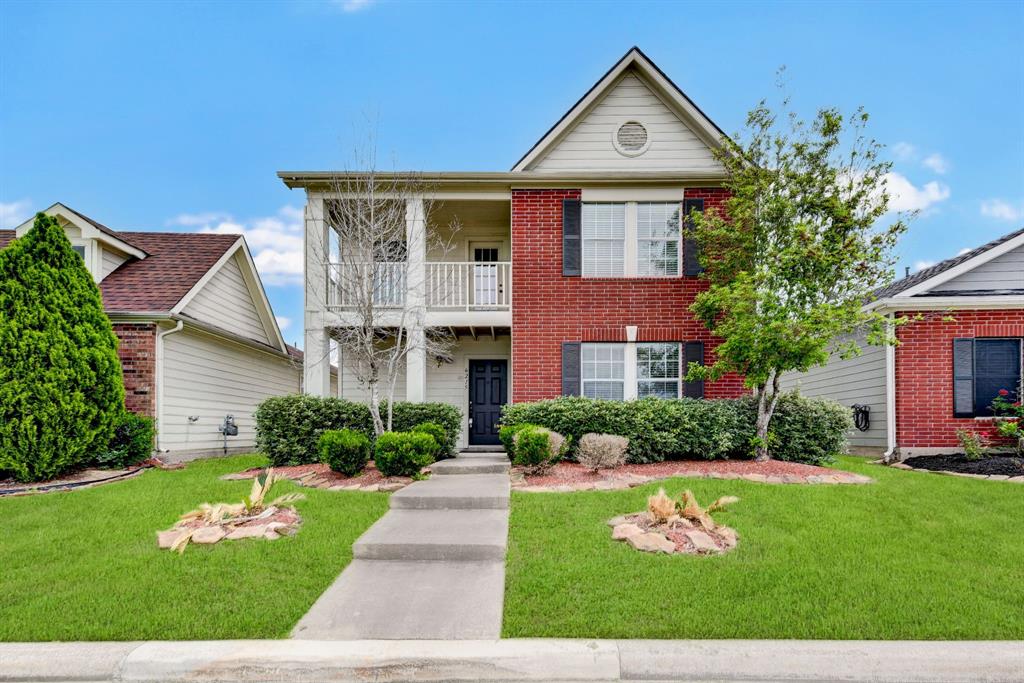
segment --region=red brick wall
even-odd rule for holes
[[[990,311],[961,311],[946,313],[905,311],[897,315],[913,317],[920,313],[925,319],[901,326],[897,333],[901,343],[896,348],[896,401],[897,443],[900,448],[925,447],[958,447],[957,429],[968,429],[993,439],[995,432],[994,421],[953,417],[952,340],[959,337],[1024,337],[1024,310],[994,310]]]
[[[579,189],[512,190],[512,255],[513,267],[512,401],[520,402],[556,397],[561,394],[561,343],[567,341],[625,341],[625,326],[638,325],[638,341],[705,341],[705,363],[712,363],[712,352],[716,344],[702,323],[695,321],[688,309],[695,295],[707,285],[696,278],[597,278],[563,277],[562,272],[562,199],[580,199]],[[708,398],[733,397],[742,393],[742,379],[737,375],[706,383],[705,394]],[[726,191],[718,189],[686,190],[686,197],[705,197],[705,210],[725,200]]]
[[[127,409],[135,413],[151,417],[155,417],[156,401],[156,350],[156,325],[152,323],[120,323],[112,325],[120,341],[118,351],[122,366],[126,397],[125,401]]]

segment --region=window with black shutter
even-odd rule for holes
[[[1022,339],[1002,339],[962,338],[953,340],[953,400],[955,417],[989,417],[995,415],[991,405],[995,398],[1002,395],[1009,401],[1020,401],[1022,350]]]

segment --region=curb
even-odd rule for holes
[[[625,680],[698,681],[883,681],[914,683],[985,681],[996,683],[1024,680],[1024,641],[684,641],[529,639],[475,641],[156,641],[129,643],[0,643],[0,681],[154,681],[171,682],[288,681],[303,682],[326,681],[590,681]]]

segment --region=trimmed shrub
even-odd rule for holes
[[[519,430],[532,425],[524,423],[499,427],[499,439],[503,445],[507,455],[510,460],[514,459],[515,439],[515,435]]]
[[[417,425],[407,431],[414,433],[425,433],[430,435],[434,438],[438,445],[438,452],[436,458],[440,459],[449,455],[448,453],[443,451],[448,438],[448,431],[436,423],[430,422],[425,422]]]
[[[514,438],[514,455],[512,461],[513,465],[523,467],[527,473],[536,474],[545,471],[560,460],[568,444],[567,439],[562,435],[547,428],[534,425],[526,425],[516,431]]]
[[[0,251],[0,472],[8,472],[21,482],[49,479],[91,462],[107,449],[124,408],[124,391],[116,337],[102,304],[99,290],[80,256],[73,249],[56,218],[39,213],[31,231]]]
[[[741,458],[752,458],[751,440],[755,432],[756,405],[753,398],[704,400],[700,399],[661,399],[651,398],[625,402],[571,397],[504,406],[502,422],[506,427],[527,423],[539,425],[567,435],[576,443],[587,433],[612,434],[628,438],[627,460],[634,463],[657,462],[665,460]],[[846,435],[852,424],[850,410],[830,400],[807,398],[792,393],[781,396],[772,423],[772,458],[816,464],[830,461],[832,456],[846,450]]]
[[[365,404],[332,397],[317,397],[302,395],[289,395],[267,398],[256,409],[257,448],[268,457],[272,465],[277,466],[319,463],[318,439],[323,432],[330,429],[348,429],[362,433],[372,440],[374,435],[369,409]],[[451,405],[438,403],[419,404],[395,402],[393,414],[394,431],[406,431],[424,422],[432,422],[442,427],[446,434],[445,443],[441,444],[445,456],[453,454],[460,434],[462,420],[460,411]]]
[[[395,402],[393,412],[393,431],[409,431],[418,425],[426,423],[436,424],[444,430],[445,434],[444,439],[438,439],[441,450],[437,457],[442,458],[451,457],[455,455],[459,437],[462,430],[462,415],[459,409],[449,404],[443,403],[421,403]]]
[[[357,476],[365,467],[371,456],[371,443],[365,434],[348,429],[323,431],[318,442],[321,461],[329,466],[331,470],[352,477]]]
[[[121,468],[139,463],[151,457],[153,449],[154,423],[151,418],[124,411],[119,417],[110,443],[105,451],[95,458],[94,462],[98,467]]]
[[[434,462],[435,456],[441,448],[430,434],[415,432],[387,432],[378,437],[375,447],[374,458],[377,469],[385,476],[415,476],[425,467]]]
[[[625,463],[628,444],[628,438],[615,435],[605,434],[587,433],[580,440],[577,447],[576,456],[579,463],[590,470],[596,472],[601,469],[608,469],[621,466]]]

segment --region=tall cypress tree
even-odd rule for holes
[[[30,231],[0,252],[0,472],[7,472],[22,481],[50,479],[87,462],[109,444],[116,418],[124,408],[124,391],[115,333],[104,311],[98,287],[55,218],[39,213]]]

